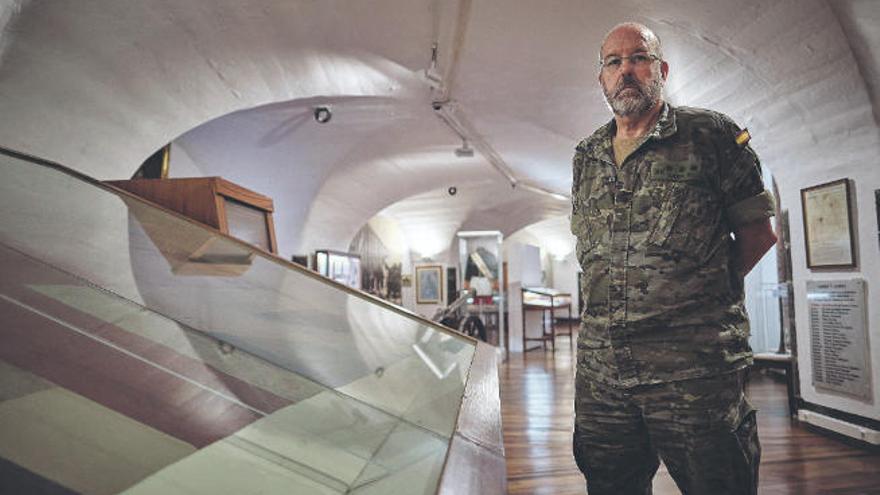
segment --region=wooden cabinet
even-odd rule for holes
[[[215,228],[221,232],[240,239],[271,253],[278,254],[272,215],[274,209],[272,199],[218,177],[206,177],[204,178],[142,179],[107,181],[106,183],[125,190],[159,205]]]

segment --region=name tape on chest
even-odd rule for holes
[[[700,178],[702,168],[700,162],[692,162],[684,161],[682,162],[659,162],[652,165],[651,170],[651,179],[661,181],[691,181]]]

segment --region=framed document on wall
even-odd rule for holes
[[[841,179],[835,181],[806,188],[801,190],[804,230],[808,268],[847,268],[856,266],[856,258],[852,212],[850,207],[851,199],[851,188],[849,179]]]

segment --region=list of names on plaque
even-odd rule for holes
[[[833,281],[808,281],[807,285],[812,361],[812,382],[815,387],[839,392],[865,400],[870,400],[871,388],[865,305],[865,280],[854,279]]]

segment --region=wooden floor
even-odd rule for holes
[[[573,424],[573,357],[566,336],[558,339],[556,352],[536,350],[524,354],[512,353],[508,361],[500,366],[503,425],[510,494],[546,494],[561,495],[586,493],[584,481],[571,456],[571,439]],[[763,450],[760,472],[760,493],[770,495],[795,494],[880,494],[880,454],[851,446],[838,440],[814,432],[788,420],[785,383],[772,377],[756,374],[752,377],[748,391],[749,397],[758,409],[759,432]],[[662,465],[654,481],[654,495],[679,494],[678,490]]]

